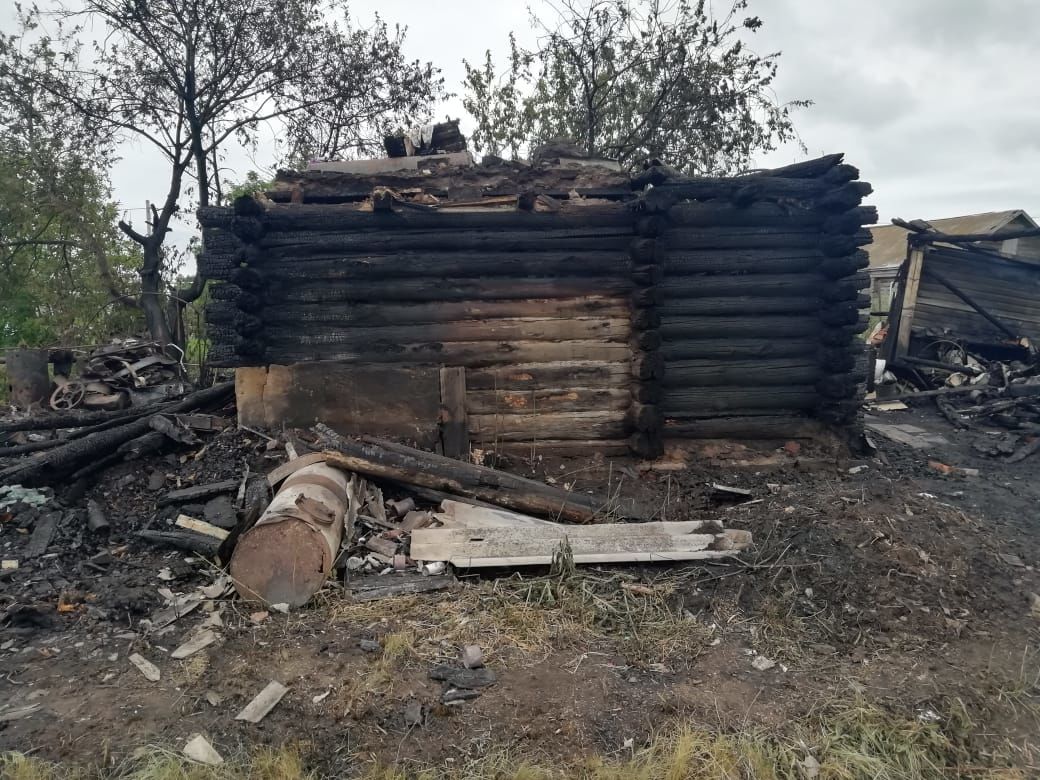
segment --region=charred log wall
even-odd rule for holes
[[[476,442],[627,442],[642,456],[660,454],[665,436],[799,436],[812,419],[845,426],[855,423],[865,369],[859,334],[865,326],[865,225],[876,221],[875,211],[860,204],[870,189],[837,155],[765,173],[726,179],[679,179],[652,168],[633,187],[654,184],[625,203],[566,205],[548,214],[512,209],[424,209],[376,202],[367,212],[354,205],[266,205],[246,198],[233,209],[204,209],[202,271],[217,281],[208,311],[213,361],[224,366],[288,365],[320,361],[371,366],[453,366],[466,368],[465,409],[471,439]]]
[[[845,427],[856,424],[864,387],[866,361],[861,333],[866,326],[867,257],[862,248],[871,238],[863,226],[877,221],[876,210],[860,204],[872,188],[858,179],[858,171],[836,155],[761,174],[725,179],[659,179],[641,200],[644,214],[637,227],[659,245],[663,270],[658,298],[662,354],[660,403],[667,436],[717,435],[720,431],[740,435],[759,429],[796,435],[810,418]]]
[[[629,431],[632,326],[629,299],[635,284],[629,252],[635,215],[625,204],[573,207],[546,214],[509,209],[361,211],[349,206],[277,206],[257,210],[252,201],[241,201],[236,210],[210,209],[201,215],[206,228],[205,272],[225,282],[215,287],[207,314],[215,362],[223,366],[288,365],[322,360],[343,364],[411,367],[437,364],[466,368],[465,413],[472,442],[584,441],[626,441]]]

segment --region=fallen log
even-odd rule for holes
[[[344,469],[406,485],[413,484],[483,501],[530,514],[579,523],[588,523],[607,514],[611,510],[610,502],[604,498],[568,492],[551,486],[486,467],[474,465],[404,446],[366,437],[361,441],[344,438],[320,423],[314,429],[328,448],[326,454],[328,464]],[[616,508],[625,516],[638,518],[643,514],[628,502]]]
[[[0,447],[0,458],[9,458],[21,455],[45,450],[60,446],[66,443],[66,439],[52,439],[5,447]]]
[[[19,483],[25,485],[45,484],[50,481],[67,477],[69,473],[91,461],[97,461],[110,455],[123,444],[150,431],[150,418],[138,418],[124,425],[71,441],[61,447],[55,448],[38,457],[17,463],[0,471],[0,484]],[[234,382],[228,382],[191,393],[178,401],[166,405],[164,411],[171,413],[189,411],[211,404],[222,402],[233,394]]]
[[[206,558],[211,558],[215,557],[221,544],[221,540],[208,536],[190,531],[162,531],[142,530],[137,533],[138,537],[155,544],[201,555]]]
[[[236,590],[243,599],[273,604],[303,605],[317,592],[333,568],[343,535],[345,521],[352,527],[361,504],[358,480],[324,464],[316,463],[301,469],[288,478],[254,526],[240,536],[231,558],[229,571]]]
[[[237,490],[240,482],[236,478],[219,482],[193,486],[170,491],[158,499],[156,505],[160,507],[177,503],[192,503]]]

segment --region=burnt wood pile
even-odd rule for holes
[[[233,207],[200,210],[205,235],[201,272],[216,280],[207,314],[215,364],[226,366],[290,366],[328,360],[331,371],[369,367],[458,369],[464,430],[474,445],[538,442],[563,449],[632,447],[644,456],[661,452],[663,436],[798,436],[814,420],[846,426],[854,422],[862,370],[859,354],[866,258],[859,247],[870,239],[860,226],[875,221],[873,210],[859,205],[870,188],[837,155],[765,173],[725,179],[680,179],[657,167],[631,182],[616,171],[590,175],[591,166],[560,166],[550,170],[469,168],[432,177],[286,176],[269,198],[240,198]]]

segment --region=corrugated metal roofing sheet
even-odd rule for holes
[[[1023,210],[1007,210],[931,220],[927,220],[937,231],[952,234],[992,233],[1002,229],[1017,221],[1022,223],[1021,227],[1038,227],[1033,219]],[[902,264],[906,252],[906,229],[893,225],[870,227],[874,242],[866,247],[869,254],[870,269]]]

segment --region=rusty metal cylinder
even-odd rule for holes
[[[350,480],[344,472],[319,463],[302,468],[287,478],[257,523],[240,537],[231,559],[230,574],[236,590],[243,599],[273,604],[303,605],[317,592],[332,570],[343,537],[344,521],[350,505]]]

